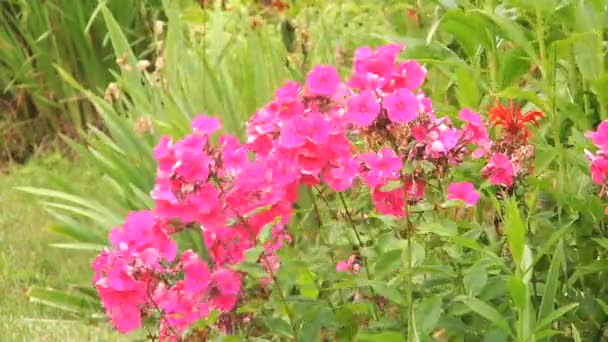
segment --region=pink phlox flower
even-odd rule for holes
[[[495,185],[500,185],[508,187],[512,186],[514,173],[514,168],[508,156],[502,153],[495,153],[491,158],[487,165],[483,168],[482,173],[483,176],[490,179],[491,183]]]
[[[327,143],[331,132],[331,123],[324,118],[319,112],[313,112],[304,117],[295,118],[287,122],[283,128],[280,135],[279,145],[285,148],[297,148],[302,146],[308,141],[318,145]]]
[[[146,296],[148,285],[146,282],[136,279],[133,275],[133,267],[129,265],[122,252],[114,252],[104,251],[96,259],[93,265],[96,272],[95,281],[95,287],[108,316],[116,328],[120,331],[124,333],[137,329],[141,326],[141,308],[146,302]]]
[[[422,142],[426,140],[427,136],[427,129],[422,125],[416,125],[411,128],[412,135],[417,142]]]
[[[210,303],[216,308],[225,311],[229,311],[233,309],[237,301],[241,286],[241,276],[235,271],[228,269],[220,269],[216,269],[212,274],[210,286]]]
[[[399,217],[405,217],[405,205],[403,193],[403,189],[401,187],[388,191],[382,191],[380,186],[373,188],[372,196],[372,200],[378,213],[385,215],[389,215]]]
[[[400,88],[393,93],[385,96],[383,104],[387,112],[389,119],[393,122],[399,123],[400,122],[411,122],[418,116],[419,104],[417,97],[408,89]]]
[[[472,111],[468,108],[464,108],[459,115],[460,119],[466,122],[466,124],[461,130],[461,138],[468,144],[474,144],[478,146],[473,153],[473,158],[478,158],[482,157],[488,153],[491,147],[492,143],[489,137],[487,128],[482,120],[480,115]]]
[[[360,266],[357,261],[357,259],[355,255],[351,255],[347,260],[339,261],[336,266],[336,270],[339,272],[345,272],[356,273],[360,270]]]
[[[376,118],[380,110],[380,105],[371,91],[366,90],[354,95],[349,99],[347,115],[351,121],[361,126],[366,127],[370,125]]]
[[[393,76],[393,82],[391,85],[391,89],[384,89],[388,91],[393,89],[400,88],[406,88],[413,91],[418,88],[422,85],[426,77],[426,71],[417,61],[409,60],[411,61],[402,62],[398,64],[394,71]]]
[[[209,175],[211,162],[211,159],[204,151],[207,141],[203,136],[190,135],[175,144],[175,150],[178,162],[175,166],[175,172],[187,182],[206,181]]]
[[[603,185],[605,181],[608,177],[608,159],[604,152],[600,151],[595,155],[585,149],[585,154],[587,158],[591,163],[590,167],[590,171],[592,178],[593,182],[598,185]]]
[[[455,182],[448,185],[447,190],[447,200],[459,200],[464,202],[472,206],[476,205],[480,198],[479,193],[475,189],[474,185],[469,182]]]
[[[359,173],[359,161],[355,158],[345,158],[345,160],[340,160],[335,167],[327,167],[323,173],[323,180],[333,191],[340,192],[344,191],[351,187],[355,179]]]
[[[195,133],[206,135],[210,135],[212,134],[221,128],[221,123],[219,119],[214,117],[211,117],[201,114],[194,117],[191,123],[191,127]]]
[[[402,167],[402,160],[395,153],[392,149],[386,147],[375,153],[366,153],[358,155],[359,160],[363,162],[365,167],[365,171],[361,172],[360,176],[366,184],[373,188],[379,185],[385,184],[388,180],[398,179],[400,171]]]
[[[127,244],[128,248],[134,251],[139,252],[143,251],[148,248],[154,248],[158,250],[160,255],[167,261],[171,261],[176,257],[177,245],[168,235],[162,225],[154,216],[153,212],[149,211],[129,212],[123,226],[114,228],[110,234],[110,241],[117,249],[121,243]]]
[[[192,250],[186,250],[181,257],[181,264],[183,268],[184,276],[183,285],[184,291],[190,295],[196,295],[206,290],[210,282],[210,278],[211,274],[207,264],[202,260]]]
[[[288,80],[284,85],[284,86],[276,90],[275,97],[278,101],[282,103],[294,101],[298,100],[301,89],[300,84],[294,81]]]
[[[585,137],[591,139],[594,145],[603,150],[608,150],[608,119],[601,122],[596,131],[590,131],[585,133]]]
[[[336,92],[340,83],[340,77],[333,66],[322,65],[318,65],[309,72],[306,78],[306,90],[313,95],[330,96]]]
[[[173,143],[171,138],[167,136],[162,136],[159,142],[155,148],[153,153],[154,157],[158,164],[158,169],[159,173],[166,173],[170,172],[170,171],[177,161],[177,159],[175,156]]]
[[[448,153],[451,149],[455,147],[458,142],[458,132],[455,128],[450,128],[444,125],[440,125],[437,131],[438,135],[437,140],[433,141],[431,145],[432,151],[438,153]]]
[[[360,270],[360,266],[357,261],[355,255],[351,255],[347,260],[343,260],[338,262],[336,265],[336,271],[339,272],[343,272],[356,273]]]

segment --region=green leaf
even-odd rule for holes
[[[536,328],[538,332],[540,330],[550,326],[552,322],[558,319],[564,315],[568,312],[578,307],[579,303],[573,303],[566,306],[560,308],[554,311],[550,314],[544,317],[539,323]]]
[[[499,75],[501,88],[505,88],[512,85],[516,82],[521,80],[521,77],[529,71],[531,64],[522,48],[513,48],[499,55]]]
[[[594,241],[603,248],[607,250],[608,250],[608,239],[606,238],[592,238],[593,242]]]
[[[526,29],[515,21],[502,17],[484,10],[475,10],[471,12],[479,13],[494,22],[504,36],[506,38],[510,40],[523,50],[530,59],[536,63],[538,59],[537,55],[530,41],[526,35]]]
[[[270,331],[278,336],[293,338],[292,329],[289,323],[282,319],[277,317],[273,317],[266,321],[266,325]]]
[[[523,222],[520,213],[516,200],[511,198],[506,201],[506,208],[505,227],[508,243],[516,265],[521,269],[522,261],[524,257],[524,252],[526,236],[526,227]]]
[[[491,306],[484,302],[480,300],[473,297],[460,296],[455,299],[465,304],[468,308],[494,324],[498,328],[499,328],[513,337],[513,334],[505,317],[501,315],[498,311]]]
[[[476,80],[479,79],[468,68],[462,67],[458,67],[455,74],[456,78],[456,95],[459,103],[461,107],[469,107],[474,108],[478,107],[479,103],[481,99],[481,94]]]
[[[37,287],[32,287],[28,292],[28,296],[31,302],[39,303],[50,307],[77,314],[82,314],[90,310],[98,310],[102,308],[98,301],[87,296],[76,296],[63,291],[56,290]]]
[[[54,243],[49,245],[56,248],[69,249],[76,250],[93,251],[98,252],[102,250],[107,246],[97,244],[87,243]]]
[[[535,337],[536,342],[537,341],[541,340],[546,339],[553,336],[558,335],[564,334],[564,332],[563,331],[548,329],[547,330],[543,330],[535,333],[534,335]]]
[[[356,339],[356,341],[361,342],[401,342],[405,340],[403,335],[400,333],[392,331],[386,331],[386,332],[371,334],[367,333],[359,334]]]
[[[483,46],[489,48],[492,43],[489,39],[486,31],[488,26],[485,23],[482,17],[475,13],[465,13],[459,9],[453,9],[447,11],[441,19],[441,22],[439,26],[440,30],[452,34],[466,53],[469,58],[473,58],[477,53],[478,47]]]
[[[458,231],[457,230],[457,224],[452,221],[446,221],[438,222],[440,221],[423,222],[417,226],[417,233],[424,234],[433,233],[431,234],[436,234],[440,236],[451,237],[456,235]]]
[[[515,276],[510,276],[507,285],[512,298],[517,308],[523,311],[526,308],[528,300],[528,290],[526,284],[519,278]]]
[[[401,264],[401,258],[403,251],[399,249],[397,250],[391,250],[381,254],[375,264],[374,273],[376,277],[380,278],[397,269]]]
[[[582,342],[582,340],[579,332],[575,325],[572,322],[571,326],[572,330],[572,334],[574,341],[575,342]]]
[[[544,293],[541,302],[538,315],[538,321],[542,321],[546,317],[550,315],[554,307],[555,297],[558,289],[559,281],[558,281],[560,269],[565,261],[564,259],[563,240],[560,240],[555,250],[549,268],[545,284]]]
[[[596,302],[601,305],[603,312],[604,310],[604,314],[608,315],[608,304],[602,300],[598,298],[595,298]]]
[[[463,283],[468,295],[475,296],[479,294],[487,284],[488,276],[486,269],[483,265],[478,264],[471,267],[465,271],[463,279]]]
[[[438,296],[427,298],[416,304],[416,317],[420,317],[417,321],[421,333],[426,335],[435,329],[440,318],[442,311],[442,299]]]

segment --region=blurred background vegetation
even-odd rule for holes
[[[439,111],[452,115],[466,105],[483,113],[498,99],[516,99],[527,108],[538,108],[547,115],[534,140],[537,151],[536,171],[550,181],[537,181],[542,203],[551,213],[535,220],[535,239],[553,241],[555,231],[570,236],[566,258],[574,272],[567,281],[578,288],[563,289],[559,296],[580,299],[579,326],[585,336],[601,336],[608,312],[586,294],[608,295],[605,279],[608,266],[597,261],[605,252],[590,237],[605,239],[606,232],[594,229],[603,226],[603,205],[593,194],[582,150],[587,146],[582,134],[608,116],[608,80],[606,50],[607,1],[601,0],[433,0],[359,0],[155,1],[7,0],[0,2],[0,169],[9,174],[0,178],[0,273],[0,288],[13,294],[0,301],[0,316],[15,317],[4,330],[19,331],[17,320],[56,317],[57,312],[35,306],[25,310],[24,298],[62,310],[62,319],[85,318],[90,322],[99,318],[99,304],[91,288],[88,266],[91,256],[104,245],[109,228],[121,222],[127,211],[152,206],[148,194],[153,183],[155,166],[150,152],[161,134],[184,135],[191,117],[201,112],[222,117],[226,131],[242,135],[245,121],[287,78],[301,81],[309,68],[317,63],[338,65],[343,72],[349,68],[351,55],[356,47],[400,42],[407,46],[404,58],[416,58],[430,70],[425,90],[433,99]],[[201,244],[195,237],[184,237],[182,244]],[[14,340],[36,340],[17,332]],[[78,324],[69,339],[80,340]],[[42,207],[33,207],[31,194],[40,201]]]

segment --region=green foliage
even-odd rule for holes
[[[8,0],[0,5],[0,91],[0,135],[2,139],[0,158],[4,161],[13,158],[20,162],[26,159],[39,144],[61,132],[74,136],[76,131],[85,128],[88,123],[96,124],[95,110],[82,94],[58,77],[55,66],[65,69],[86,87],[97,91],[103,89],[111,79],[108,70],[117,67],[110,48],[106,43],[107,30],[103,22],[97,16],[98,10],[97,1],[62,0],[53,2],[43,1],[20,1]],[[122,27],[131,27],[128,34],[132,40],[149,35],[143,35],[150,25],[149,21],[157,11],[157,6],[149,2],[136,1],[125,9],[121,1],[105,1],[111,11],[117,15],[117,19]],[[143,50],[149,39],[142,39],[136,42],[138,50]]]

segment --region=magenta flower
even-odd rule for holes
[[[172,261],[176,257],[177,246],[167,233],[156,220],[151,211],[129,212],[123,226],[113,228],[109,238],[111,243],[118,248],[122,243],[134,252],[142,252],[149,248],[156,249],[163,258],[168,261]]]
[[[174,165],[177,161],[174,151],[173,143],[171,138],[167,136],[162,136],[159,142],[155,148],[153,152],[154,157],[158,164],[158,172],[169,172]]]
[[[326,169],[323,173],[323,179],[325,182],[333,191],[340,192],[344,191],[351,187],[351,186],[358,173],[359,162],[355,159],[351,159],[344,162],[339,162],[337,167],[331,167]]]
[[[513,183],[514,169],[513,165],[508,156],[502,153],[495,153],[492,157],[486,166],[483,168],[482,173],[484,177],[489,178],[490,182],[495,185],[500,185],[508,187],[512,186]]]
[[[194,135],[190,135],[175,144],[175,154],[178,160],[176,164],[176,173],[183,178],[183,180],[187,182],[206,181],[209,175],[209,169],[211,162],[211,158],[205,154],[204,149],[207,142],[205,137]]]
[[[336,92],[340,83],[340,78],[334,66],[318,65],[306,76],[306,88],[312,95],[331,96]]]
[[[378,213],[385,215],[389,215],[399,217],[405,216],[405,205],[403,193],[403,189],[399,187],[393,190],[384,192],[380,190],[380,187],[375,187],[372,193],[372,200]]]
[[[399,63],[396,69],[394,82],[396,87],[406,88],[412,91],[420,87],[423,83],[426,77],[426,71],[417,61],[410,60],[410,61]]]
[[[206,135],[209,135],[215,132],[221,128],[221,124],[219,118],[209,117],[203,114],[195,116],[191,123],[191,127],[194,132]]]
[[[229,311],[233,309],[237,301],[241,286],[241,278],[236,271],[228,269],[219,269],[214,272],[211,279],[210,293],[214,294],[211,299],[212,306],[225,311]]]
[[[480,197],[479,193],[475,189],[473,185],[469,182],[454,182],[449,185],[447,189],[447,200],[460,200],[472,206],[476,205]]]
[[[585,133],[585,137],[591,139],[594,145],[603,150],[608,150],[608,119],[601,122],[596,131],[590,131]]]
[[[598,185],[603,185],[606,178],[608,178],[608,160],[601,150],[597,155],[595,155],[585,149],[585,154],[587,158],[591,163],[590,170],[593,182]]]
[[[331,123],[324,118],[319,112],[312,112],[306,117],[298,117],[287,122],[281,133],[279,141],[279,145],[286,148],[297,148],[303,146],[308,141],[318,145],[327,143],[331,132]]]
[[[298,100],[299,93],[301,89],[300,84],[294,81],[287,81],[284,86],[276,90],[275,96],[278,100],[282,102],[287,101],[294,101]]]
[[[396,90],[393,94],[387,95],[384,99],[384,107],[386,108],[389,119],[393,122],[410,122],[416,119],[418,112],[418,99],[409,89],[401,88]]]
[[[396,155],[392,149],[385,147],[377,153],[370,153],[360,154],[359,158],[366,166],[367,170],[360,174],[361,178],[371,187],[374,188],[379,185],[384,185],[387,181],[398,178],[402,167],[402,160]]]
[[[181,259],[181,264],[183,265],[184,277],[183,283],[184,287],[184,291],[190,295],[195,295],[206,290],[209,285],[211,274],[209,268],[205,262],[199,258],[197,254],[189,250],[183,253]]]
[[[375,97],[371,91],[365,90],[351,97],[348,102],[348,107],[347,116],[354,122],[361,126],[367,127],[375,120],[380,110],[380,104],[377,103]]]
[[[459,114],[459,118],[467,123],[461,130],[461,138],[465,140],[469,144],[474,144],[478,146],[473,153],[473,158],[478,158],[482,157],[488,153],[491,147],[492,143],[489,137],[486,125],[483,122],[480,115],[472,111],[468,108],[464,108]]]

